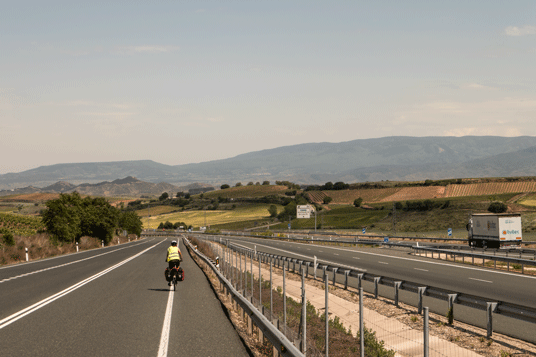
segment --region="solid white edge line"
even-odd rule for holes
[[[166,310],[162,331],[161,336],[158,354],[158,357],[167,357],[169,341],[170,330],[171,324],[171,319],[173,303],[173,299],[174,295],[173,286],[170,286],[170,292],[168,296],[168,300]]]
[[[54,301],[74,291],[92,281],[123,265],[165,241],[164,240],[156,244],[131,257],[126,259],[121,262],[98,273],[78,283],[36,303],[5,318],[0,321],[0,330],[7,326],[14,322],[31,313],[36,311]]]

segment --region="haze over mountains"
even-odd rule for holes
[[[338,143],[309,143],[247,153],[231,158],[194,164],[171,166],[149,160],[95,163],[76,163],[45,166],[18,173],[0,174],[0,189],[13,189],[27,186],[44,187],[63,181],[76,185],[84,183],[93,184],[133,176],[140,180],[155,183],[164,182],[178,186],[199,182],[216,185],[226,183],[285,180],[312,184],[330,181],[359,182],[389,180],[414,180],[475,177],[529,176],[536,175],[536,137],[523,136],[519,137],[468,136],[464,137],[389,137],[374,139],[364,139]]]

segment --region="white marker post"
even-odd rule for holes
[[[25,248],[26,258],[26,262],[30,261],[29,260],[28,248]]]
[[[79,252],[79,246],[77,241],[76,244],[76,251]]]

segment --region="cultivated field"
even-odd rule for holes
[[[30,194],[27,194],[8,196],[1,198],[0,196],[0,202],[28,202],[32,203],[39,202],[44,202],[50,200],[59,198],[59,194],[55,193],[34,193]]]
[[[194,227],[205,226],[210,226],[241,221],[263,220],[269,217],[268,209],[270,205],[266,204],[260,204],[256,205],[244,205],[232,210],[223,210],[189,211],[168,213],[154,216],[151,208],[151,218],[147,220],[147,216],[142,216],[143,227],[156,229],[161,222],[169,221],[173,223],[178,222],[183,222]],[[278,206],[278,211],[282,210],[282,206]]]
[[[333,199],[332,204],[352,204],[355,199],[361,197],[365,203],[374,203],[432,199],[486,196],[515,193],[527,193],[536,192],[536,182],[532,181],[524,181],[520,182],[498,182],[467,184],[453,184],[445,186],[400,187],[396,188],[367,189],[326,191],[312,191],[307,193],[312,200],[317,203],[321,203],[324,197],[328,196]],[[530,199],[524,199],[523,204],[528,205],[532,205]],[[533,200],[536,200],[536,196],[531,196]]]
[[[252,185],[250,186],[231,187],[226,189],[207,192],[203,194],[203,198],[213,198],[215,199],[219,197],[226,198],[258,198],[271,195],[284,195],[285,192],[290,190],[286,186],[272,185]]]

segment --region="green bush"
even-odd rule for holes
[[[491,203],[488,208],[488,211],[494,213],[503,213],[507,211],[508,207],[505,203],[496,201]]]
[[[15,242],[14,237],[12,232],[8,230],[5,230],[3,233],[3,241],[5,245],[10,246],[14,246],[15,244]]]

